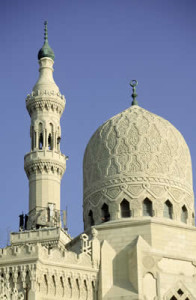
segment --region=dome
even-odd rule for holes
[[[164,217],[167,213],[167,204],[171,207],[170,212],[173,219],[181,221],[183,209],[187,214],[187,223],[192,221],[194,209],[194,201],[192,183],[192,170],[190,153],[187,145],[181,133],[168,121],[136,105],[132,106],[108,120],[103,125],[99,127],[90,140],[85,151],[83,166],[84,188],[84,218],[85,228],[93,224],[99,224],[105,220],[114,220],[122,218],[121,206],[123,199],[127,204],[129,217],[140,217],[145,215],[144,200],[150,201],[152,205],[152,211],[150,216]],[[102,218],[108,214],[108,219]]]
[[[38,55],[38,60],[42,59],[40,58],[48,57],[52,59],[54,61],[55,56],[53,51],[49,45],[47,41],[46,40],[42,48],[39,50]]]

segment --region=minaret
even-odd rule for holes
[[[63,95],[61,95],[59,89],[54,81],[53,76],[54,53],[48,44],[47,21],[45,24],[44,44],[38,54],[39,66],[39,78],[35,85],[31,94],[26,97],[26,106],[31,118],[30,136],[31,138],[31,151],[24,156],[24,166],[29,182],[29,211],[27,225],[27,229],[37,229],[41,227],[49,227],[60,226],[60,189],[61,179],[66,168],[66,156],[61,153],[60,148],[61,134],[60,119],[65,107],[65,99]]]

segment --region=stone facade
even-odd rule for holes
[[[59,299],[86,300],[192,300],[196,299],[196,230],[194,224],[194,202],[191,160],[188,147],[181,134],[167,121],[135,105],[107,121],[95,133],[88,143],[84,157],[84,223],[85,231],[80,235],[72,239],[62,225],[60,203],[60,187],[61,179],[66,168],[66,156],[61,153],[60,148],[61,129],[59,121],[65,106],[65,101],[52,77],[54,58],[54,54],[48,43],[46,27],[45,44],[39,52],[40,76],[31,93],[26,100],[26,106],[31,118],[30,136],[31,140],[31,151],[25,155],[24,167],[29,181],[29,214],[20,217],[20,232],[11,233],[10,245],[0,250],[0,300],[55,300]]]

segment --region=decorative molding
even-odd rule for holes
[[[35,92],[33,92],[29,95],[27,95],[26,102],[26,106],[30,116],[32,116],[33,112],[36,111],[41,111],[45,110],[49,111],[50,110],[57,113],[61,116],[64,110],[65,106],[65,97],[58,92],[52,91],[43,90],[39,90]]]
[[[63,163],[55,161],[54,162],[50,161],[45,161],[42,160],[38,161],[31,161],[25,164],[24,168],[28,178],[33,174],[46,174],[50,173],[62,177],[65,171],[66,165],[65,167],[65,163]]]

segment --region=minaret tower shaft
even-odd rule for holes
[[[31,138],[31,151],[24,156],[24,166],[29,182],[29,212],[27,225],[27,229],[31,229],[43,227],[60,226],[60,189],[61,179],[66,168],[66,156],[61,153],[60,148],[61,134],[60,119],[65,107],[65,99],[63,95],[61,95],[59,89],[54,81],[53,76],[54,53],[48,44],[47,23],[45,21],[45,27],[44,44],[38,54],[39,66],[39,78],[35,85],[31,94],[26,97],[26,106],[31,118],[30,136]]]

